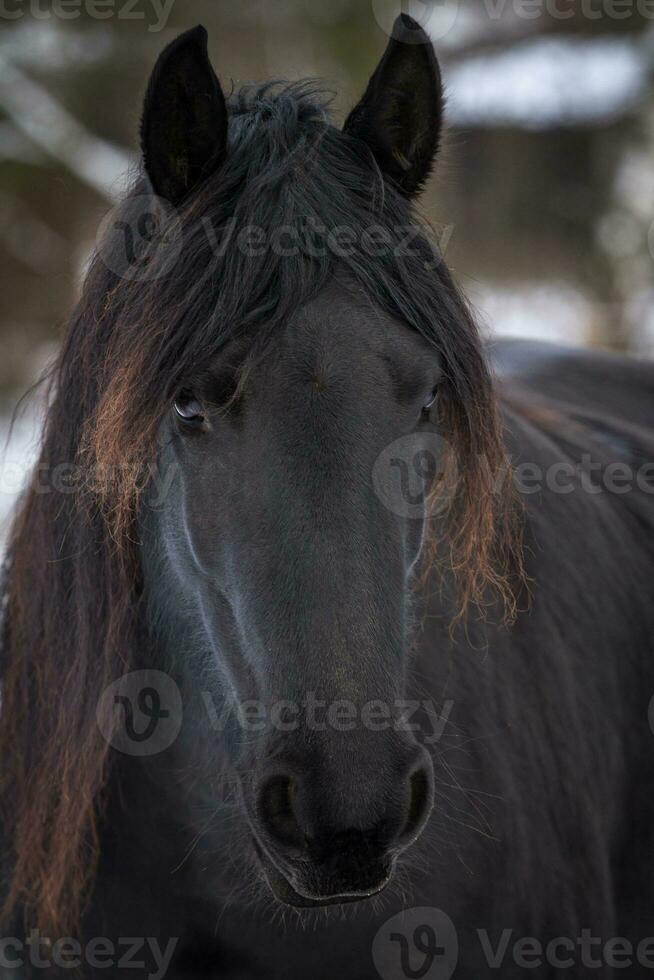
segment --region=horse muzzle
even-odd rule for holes
[[[433,768],[428,753],[415,743],[396,743],[394,762],[369,759],[366,764],[341,765],[338,772],[323,759],[306,760],[301,766],[296,760],[278,758],[261,768],[247,808],[259,862],[271,891],[280,902],[296,907],[310,907],[364,900],[380,892],[391,879],[397,857],[417,840],[426,824],[433,806]]]

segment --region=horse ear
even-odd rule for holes
[[[158,58],[147,88],[141,126],[141,143],[146,171],[154,192],[176,205],[204,178],[214,171],[223,162],[227,144],[227,109],[222,89],[209,60],[207,50],[207,33],[204,27],[198,26],[179,36],[165,48]]]
[[[395,182],[407,197],[415,196],[429,175],[440,139],[444,101],[440,70],[430,39],[418,23],[406,14],[401,14],[395,21],[391,39],[379,64],[371,78],[363,98],[348,116],[343,131],[367,143],[383,173]]]

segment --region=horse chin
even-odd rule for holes
[[[393,867],[386,868],[382,871],[376,883],[361,889],[341,892],[334,894],[319,895],[298,890],[272,860],[255,839],[255,850],[266,881],[274,897],[283,904],[297,909],[308,908],[318,908],[360,902],[379,894],[386,886],[392,877]]]

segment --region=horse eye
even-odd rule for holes
[[[177,416],[184,422],[200,422],[204,420],[204,415],[202,407],[199,402],[191,392],[181,391],[174,403],[174,410]]]
[[[438,385],[432,390],[431,394],[426,402],[423,406],[423,411],[426,412],[433,407],[437,399],[438,393]]]

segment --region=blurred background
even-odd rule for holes
[[[209,29],[211,57],[224,86],[269,78],[322,77],[335,92],[334,115],[339,123],[360,93],[383,50],[394,18],[402,9],[420,21],[435,42],[448,92],[448,135],[435,174],[423,198],[423,209],[437,225],[449,264],[475,306],[484,331],[620,349],[648,358],[654,347],[654,0],[238,0],[0,0],[0,542],[7,514],[33,453],[39,413],[27,403],[7,444],[8,422],[13,405],[53,356],[65,318],[75,300],[99,223],[126,186],[126,172],[135,163],[140,106],[148,74],[161,48],[179,32],[200,22]]]

